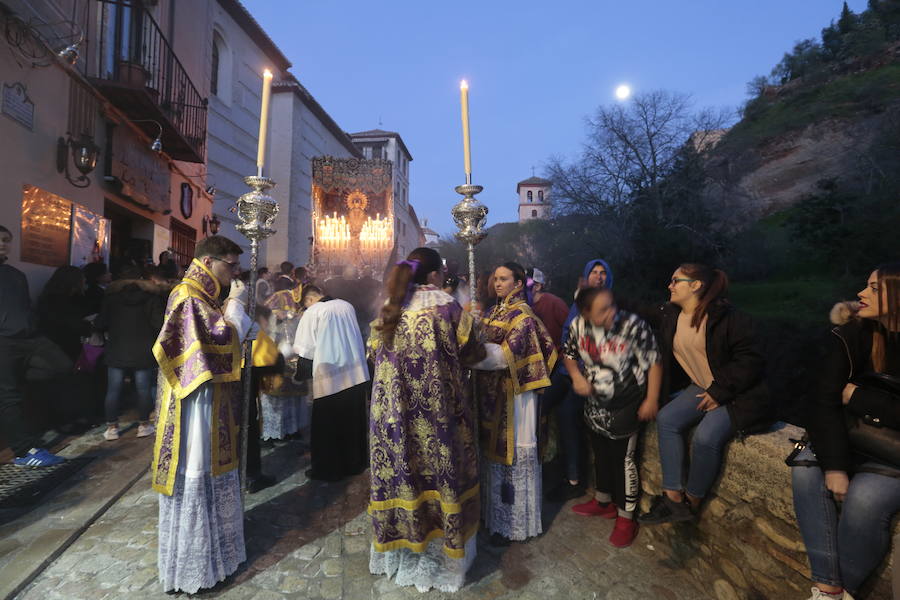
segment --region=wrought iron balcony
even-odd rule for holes
[[[101,92],[131,119],[145,121],[137,124],[152,137],[156,136],[158,129],[146,120],[156,120],[163,125],[162,143],[166,153],[175,159],[191,162],[204,162],[207,119],[207,101],[196,88],[154,19],[139,0],[97,0],[99,29],[93,37],[97,46],[96,52],[88,55],[96,58],[95,69],[88,65],[88,76]]]

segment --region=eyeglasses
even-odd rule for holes
[[[229,265],[232,270],[240,270],[240,261],[227,261],[223,259],[213,256],[210,257],[213,259],[222,262]]]
[[[680,282],[690,282],[697,281],[696,279],[686,278],[671,278],[671,279],[668,284],[669,285],[675,285]]]

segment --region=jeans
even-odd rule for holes
[[[565,463],[566,476],[569,480],[580,481],[581,463],[581,457],[585,450],[583,408],[584,398],[572,392],[572,382],[564,366],[559,363],[551,376],[551,387],[546,390],[541,398],[542,410],[550,411],[558,405],[558,420],[561,448]]]
[[[684,443],[683,433],[691,427],[697,425],[692,441],[690,468],[685,489],[688,494],[696,498],[702,498],[707,494],[718,474],[721,464],[722,453],[726,444],[735,434],[726,406],[721,406],[709,412],[703,412],[696,408],[700,400],[697,395],[703,393],[704,389],[692,384],[686,388],[660,410],[657,419],[659,446],[664,490],[682,491],[684,460]]]
[[[855,594],[869,575],[878,567],[890,546],[892,516],[900,510],[900,479],[885,475],[863,472],[853,475],[839,515],[832,493],[826,489],[824,473],[819,466],[792,467],[793,498],[795,512],[810,562],[813,582],[845,587],[851,594]],[[797,460],[816,460],[808,446],[797,456]]]
[[[0,435],[18,457],[26,451],[33,441],[23,415],[22,408],[25,381],[52,381],[71,372],[72,362],[61,349],[46,338],[41,336],[29,338],[12,338],[0,337]]]
[[[119,415],[119,404],[125,375],[130,372],[133,376],[138,399],[138,405],[139,421],[144,422],[148,421],[154,405],[151,393],[151,388],[156,375],[156,369],[133,369],[108,367],[107,379],[108,385],[105,400],[105,413],[107,423],[117,423]]]

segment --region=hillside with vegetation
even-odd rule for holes
[[[898,159],[900,120],[900,1],[871,0],[868,9],[857,16],[845,5],[838,19],[822,30],[820,38],[799,41],[768,76],[757,77],[747,85],[750,98],[741,111],[741,118],[723,137],[709,154],[707,166],[708,184],[703,192],[722,223],[740,229],[750,220],[761,218],[791,207],[812,196],[832,195],[836,192],[868,197],[897,188],[894,173],[900,164]]]
[[[731,301],[756,317],[769,361],[770,385],[783,404],[783,416],[798,422],[798,402],[809,390],[828,328],[828,311],[836,300],[853,298],[874,266],[900,258],[896,232],[900,230],[900,0],[870,0],[867,10],[855,15],[846,5],[817,38],[799,41],[768,74],[748,83],[748,100],[739,112],[696,109],[687,95],[666,91],[641,92],[626,103],[600,106],[587,118],[583,149],[576,158],[550,157],[545,176],[553,181],[554,219],[496,226],[478,249],[478,265],[489,266],[511,259],[537,266],[550,275],[554,292],[569,299],[586,260],[604,256],[615,270],[617,293],[636,302],[666,300],[666,282],[680,262],[705,262],[723,267],[732,279]],[[440,247],[443,254],[463,260],[464,249],[448,239]]]

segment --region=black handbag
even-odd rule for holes
[[[854,451],[877,462],[900,468],[900,431],[882,425],[878,419],[867,415],[858,415],[848,409],[844,411],[850,445]],[[881,373],[867,372],[854,377],[851,382],[863,388],[875,388],[889,393],[895,396],[900,396],[900,378]]]

